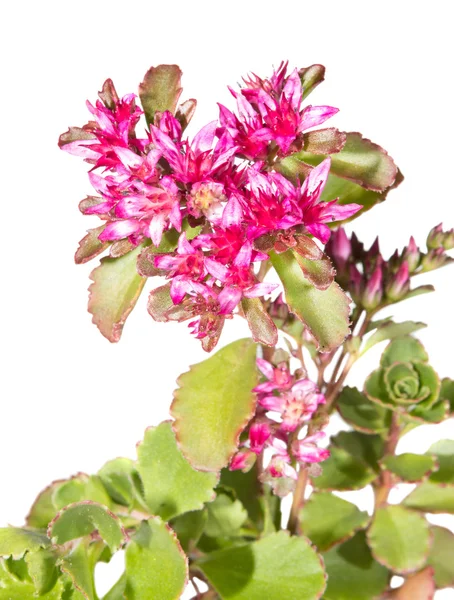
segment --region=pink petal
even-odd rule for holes
[[[250,298],[261,297],[265,295],[269,294],[274,290],[279,287],[279,284],[265,283],[259,283],[254,285],[243,292],[245,297]]]
[[[217,121],[212,121],[203,127],[195,136],[191,145],[192,149],[198,154],[206,151],[211,150],[215,136],[216,130],[218,125]]]
[[[252,253],[252,243],[248,239],[243,245],[235,258],[233,264],[237,267],[249,267],[251,263]]]
[[[313,204],[318,200],[325,185],[327,180],[331,164],[331,159],[328,157],[317,166],[312,169],[302,185],[301,190],[302,195],[313,200]]]
[[[229,287],[225,287],[219,294],[218,298],[220,309],[220,314],[231,314],[236,307],[240,301],[242,296],[242,292],[237,288]]]
[[[304,131],[308,129],[319,125],[323,123],[338,112],[339,112],[339,109],[329,106],[313,106],[309,105],[302,111],[301,118],[302,116],[301,122],[299,126],[299,131]]]
[[[233,226],[237,226],[241,223],[243,216],[243,212],[239,200],[234,196],[232,196],[225,206],[222,216],[222,227],[227,230]]]
[[[157,247],[160,245],[162,238],[163,233],[166,223],[165,224],[166,218],[162,213],[151,218],[150,222],[147,228],[147,232],[153,243]]]
[[[141,224],[136,220],[126,220],[114,221],[107,224],[105,228],[98,237],[99,237],[100,241],[113,241],[123,239],[134,233],[136,233],[141,230]]]
[[[256,361],[257,366],[260,371],[270,380],[274,379],[274,368],[272,364],[264,359],[260,358],[259,357]]]
[[[285,407],[285,400],[282,396],[278,396],[270,395],[259,399],[259,404],[267,410],[278,412],[282,412]]]
[[[229,269],[225,266],[213,259],[209,258],[205,258],[205,265],[207,270],[214,278],[223,282],[226,281],[227,277],[229,273]]]

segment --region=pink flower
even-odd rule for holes
[[[250,447],[251,451],[256,454],[260,454],[263,450],[266,443],[271,436],[272,432],[270,425],[266,422],[257,422],[250,426],[249,435]]]
[[[361,206],[356,204],[338,205],[335,200],[328,202],[321,202],[321,195],[328,177],[331,162],[329,157],[311,170],[301,187],[295,187],[288,180],[278,173],[271,173],[265,174],[251,169],[248,174],[249,178],[250,194],[242,198],[242,204],[246,219],[251,223],[250,234],[254,239],[271,231],[286,230],[297,225],[305,225],[306,231],[326,243],[330,236],[330,230],[326,223],[347,218],[359,211]]]
[[[294,382],[294,379],[291,375],[285,362],[275,367],[265,359],[257,358],[257,366],[262,373],[267,377],[268,381],[260,384],[252,390],[256,393],[268,393],[275,390],[284,391],[290,389]]]
[[[232,159],[238,149],[229,133],[225,132],[216,143],[214,143],[217,126],[217,122],[213,121],[200,130],[191,143],[187,141],[173,141],[169,135],[155,126],[151,125],[151,133],[154,145],[168,162],[176,179],[184,184],[201,182],[214,177],[221,171],[228,169],[232,166]]]
[[[267,410],[281,413],[282,418],[281,429],[287,432],[295,431],[300,424],[310,419],[320,404],[324,404],[326,400],[324,396],[318,392],[318,388],[314,383],[307,379],[302,379],[293,384],[290,390],[283,392],[278,395],[270,395],[259,398],[259,404]]]
[[[314,463],[320,462],[327,459],[330,454],[329,450],[317,447],[317,443],[326,437],[324,432],[319,432],[300,440],[295,440],[292,446],[292,453],[299,462]]]
[[[253,465],[255,461],[255,456],[253,452],[247,449],[242,449],[235,454],[231,461],[228,469],[232,471],[237,470],[248,471]]]
[[[245,156],[252,159],[265,158],[271,140],[279,147],[280,154],[286,155],[299,135],[306,130],[321,124],[338,112],[338,109],[327,106],[308,106],[301,110],[302,96],[302,89],[300,77],[296,69],[286,78],[287,63],[282,63],[269,79],[261,79],[256,75],[252,75],[249,80],[245,80],[245,85],[238,95],[234,90],[230,90],[237,101],[238,117],[220,104],[220,122],[222,127],[231,134]]]

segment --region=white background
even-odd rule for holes
[[[121,95],[135,90],[147,68],[160,63],[178,63],[184,71],[184,98],[196,97],[200,102],[192,131],[217,116],[216,101],[233,105],[225,85],[235,85],[249,70],[265,76],[284,58],[298,68],[318,62],[327,66],[327,79],[310,98],[312,102],[337,106],[342,110],[330,123],[346,130],[359,131],[387,148],[407,178],[385,203],[357,221],[355,228],[369,244],[378,232],[385,254],[405,244],[412,233],[422,245],[429,228],[443,220],[446,226],[454,225],[452,178],[453,145],[452,20],[449,2],[350,2],[251,2],[232,0],[228,2],[76,2],[14,2],[1,10],[1,137],[2,169],[1,202],[2,359],[0,441],[2,468],[0,503],[0,524],[20,525],[36,493],[52,480],[80,471],[93,472],[113,456],[132,456],[145,427],[166,418],[177,375],[205,357],[197,342],[190,337],[184,325],[156,325],[146,313],[144,294],[126,325],[121,343],[112,346],[98,333],[86,311],[88,275],[93,265],[75,266],[72,259],[78,241],[97,220],[81,216],[76,205],[90,191],[84,163],[57,150],[57,137],[70,125],[81,125],[87,121],[85,98],[93,100],[104,79],[112,77]],[[392,310],[396,318],[424,320],[430,327],[420,334],[440,375],[454,375],[452,360],[452,267],[421,277],[420,283],[435,283],[438,293],[417,298]],[[454,437],[452,420],[439,428],[420,428],[403,444],[402,450],[424,451],[437,437]],[[353,371],[350,381],[359,384],[378,359],[379,349]],[[221,345],[247,334],[243,322],[228,323]],[[450,590],[436,594],[440,600],[454,597]],[[437,521],[448,525],[449,519],[441,516]]]

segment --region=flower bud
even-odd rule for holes
[[[358,303],[360,300],[361,295],[364,285],[363,278],[356,266],[352,264],[350,267],[349,272],[350,278],[348,288],[354,301]]]
[[[454,259],[448,256],[443,248],[431,249],[427,254],[423,256],[421,263],[423,272],[431,271],[432,270],[437,269],[451,263]]]
[[[362,305],[368,310],[372,310],[378,307],[383,297],[383,274],[381,265],[379,264],[375,269],[372,275],[369,279],[362,295]]]
[[[412,235],[408,245],[404,250],[402,256],[403,260],[407,262],[409,268],[409,272],[412,273],[417,269],[420,263],[421,257],[421,253]]]
[[[247,449],[241,449],[234,455],[231,461],[228,469],[232,471],[236,470],[240,470],[244,472],[248,472],[254,464],[256,460],[256,456],[251,450]]]
[[[325,248],[326,253],[332,258],[335,268],[336,268],[338,277],[344,275],[346,272],[348,261],[352,253],[352,249],[350,241],[344,229],[341,227],[332,233],[331,237]]]
[[[272,432],[270,425],[266,422],[256,422],[250,427],[249,434],[250,448],[253,453],[258,455],[262,452],[267,441],[270,437]]]
[[[454,229],[444,231],[441,223],[431,230],[428,236],[427,241],[427,246],[429,250],[434,249],[443,248],[446,250],[450,250],[454,248]]]
[[[406,295],[409,290],[410,286],[410,281],[409,268],[408,264],[405,260],[399,268],[397,272],[393,275],[391,280],[388,284],[386,290],[387,298],[395,302],[399,301]]]

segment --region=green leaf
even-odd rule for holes
[[[25,561],[27,565],[29,574],[35,586],[36,591],[40,596],[52,590],[56,583],[59,576],[59,571],[56,565],[57,556],[52,550],[45,548],[32,552],[28,552],[25,556]]]
[[[97,530],[101,537],[113,552],[117,551],[121,547],[125,540],[125,533],[117,517],[105,507],[90,501],[86,501],[70,505],[62,509],[50,524],[48,530],[48,536],[54,544],[62,545],[69,541],[90,535]]]
[[[238,447],[240,435],[255,411],[256,398],[252,391],[257,381],[256,358],[256,345],[249,339],[242,339],[228,345],[206,360],[191,367],[190,371],[180,376],[178,380],[179,388],[175,393],[171,409],[171,413],[175,420],[174,426],[179,446],[183,454],[196,469],[216,472],[227,465]]]
[[[55,516],[57,511],[54,506],[53,501],[53,495],[55,491],[65,480],[60,480],[52,483],[43,490],[37,497],[34,502],[26,519],[26,525],[32,527],[39,529],[45,529]]]
[[[203,508],[204,503],[213,500],[215,496],[214,491],[218,478],[214,473],[205,473],[195,470],[183,456],[177,446],[174,433],[170,422],[164,422],[157,426],[146,430],[144,440],[137,447],[138,457],[137,468],[143,484],[145,499],[151,514],[162,517],[166,521],[186,512]]]
[[[83,598],[90,600],[96,600],[93,568],[92,568],[85,543],[80,542],[71,552],[60,561],[60,568],[71,580],[76,590],[79,591]]]
[[[390,426],[392,413],[383,407],[371,402],[366,395],[362,393],[355,388],[348,387],[344,387],[336,402],[336,406],[343,419],[359,431],[366,433],[373,433],[382,434],[388,431]]]
[[[435,469],[437,464],[434,458],[430,456],[407,453],[399,455],[389,455],[382,459],[381,463],[386,470],[390,471],[399,477],[401,480],[412,483],[417,482],[421,480]]]
[[[441,383],[440,399],[449,401],[450,410],[450,414],[454,413],[454,381],[448,378],[444,378]]]
[[[279,600],[283,598],[303,600],[316,600],[320,598],[325,587],[325,577],[320,559],[306,539],[299,537],[290,537],[286,532],[282,531],[263,538],[257,542],[214,552],[202,558],[196,563],[223,599],[236,600]]]
[[[221,471],[220,483],[225,487],[233,489],[236,495],[248,512],[250,518],[260,530],[263,526],[263,522],[265,517],[264,512],[264,508],[261,495],[262,493],[261,485],[258,479],[259,475],[257,463],[255,463],[251,469],[245,473],[239,470],[231,471],[227,468]],[[278,497],[274,497],[278,501]]]
[[[55,509],[54,516],[60,510],[70,504],[88,500],[109,506],[112,504],[111,500],[98,476],[89,476],[81,473],[63,482],[54,489],[52,496],[52,502]]]
[[[151,67],[147,72],[142,83],[139,85],[139,95],[148,125],[154,122],[154,118],[157,111],[161,112],[168,111],[175,113],[178,101],[182,91],[181,84],[181,79],[182,73],[180,69],[177,65],[159,65],[156,67]]]
[[[325,71],[325,67],[319,64],[315,64],[308,67],[299,70],[299,74],[303,90],[303,94],[302,96],[303,100],[322,82],[324,81]]]
[[[409,508],[431,513],[454,513],[454,485],[438,484],[429,481],[425,481],[417,487],[404,499],[403,504]]]
[[[322,463],[322,474],[312,480],[314,488],[318,490],[350,490],[361,489],[376,479],[377,475],[374,471],[361,460],[355,457],[350,453],[342,448],[332,446],[330,449],[330,457]]]
[[[137,273],[136,264],[137,258],[144,246],[140,244],[136,249],[118,258],[105,257],[101,260],[101,264],[92,271],[90,278],[93,282],[89,288],[89,295],[88,310],[93,316],[93,322],[107,339],[112,342],[118,342],[121,336],[124,323],[135,305],[147,279]]]
[[[34,584],[27,579],[23,580],[18,579],[10,575],[7,570],[4,561],[0,561],[0,600],[36,600],[36,592]],[[58,580],[56,584],[52,590],[39,596],[41,600],[63,600],[64,596],[62,595],[64,586],[62,580]]]
[[[170,524],[178,539],[184,551],[188,553],[192,551],[200,538],[206,525],[208,515],[206,507],[205,509],[196,511],[188,512],[173,519]]]
[[[384,149],[365,138],[359,133],[347,133],[346,142],[341,151],[336,154],[331,155],[331,173],[337,176],[357,184],[368,190],[381,193],[394,184],[397,174],[397,168],[393,160]],[[318,155],[312,155],[303,151],[296,155],[299,160],[314,166],[320,163],[326,157]]]
[[[126,548],[126,580],[125,599],[130,600],[178,600],[186,585],[188,574],[187,560],[172,530],[156,516],[147,521],[142,522],[141,526]]]
[[[253,338],[255,342],[264,344],[270,346],[274,346],[277,344],[278,336],[278,332],[276,326],[271,318],[265,310],[262,302],[260,298],[243,298],[242,303],[241,304]]]
[[[109,495],[117,504],[123,505],[132,508],[137,503],[143,504],[140,499],[137,487],[138,473],[134,461],[127,458],[118,458],[107,462],[99,471],[98,475]]]
[[[417,513],[397,505],[377,509],[374,520],[368,531],[368,541],[374,557],[382,564],[397,573],[403,574],[417,570],[425,564],[430,548],[430,535],[429,526],[425,518]]]
[[[42,533],[22,528],[6,527],[8,528],[0,528],[0,556],[6,557],[11,556],[14,558],[20,558],[28,551],[36,551],[50,545],[50,540]]]
[[[355,505],[329,493],[321,492],[312,494],[301,511],[300,521],[303,534],[310,538],[320,551],[326,551],[332,546],[351,538],[358,530],[366,527],[370,519],[367,513],[359,510]]]
[[[361,355],[362,355],[375,345],[385,340],[391,340],[414,332],[426,327],[426,324],[419,322],[406,321],[401,323],[396,323],[388,321],[376,330],[366,341],[361,351]]]
[[[332,438],[332,444],[347,451],[353,456],[379,473],[379,459],[384,455],[385,446],[383,438],[378,435],[368,435],[358,432],[350,432],[342,431]]]
[[[323,555],[328,578],[328,585],[324,595],[324,600],[370,600],[377,597],[384,591],[388,584],[389,576],[388,570],[374,560],[365,539],[364,532],[359,532],[350,540],[341,545],[336,546]]]
[[[454,534],[449,530],[445,528],[437,526],[432,526],[431,531],[433,538],[433,542],[428,561],[428,565],[432,566],[434,570],[434,577],[437,588],[441,588],[454,587],[454,563],[453,559],[454,553]]]
[[[438,463],[438,470],[429,477],[430,481],[437,483],[445,483],[454,484],[454,440],[445,439],[447,440],[440,440],[430,447],[426,454],[435,456]]]
[[[311,285],[304,276],[299,263],[299,256],[290,251],[281,254],[271,253],[270,258],[283,284],[289,309],[301,320],[316,339],[319,345],[319,350],[323,352],[335,349],[341,344],[349,333],[349,300],[337,283],[333,282],[327,290],[320,290]]]
[[[83,264],[94,258],[104,251],[109,246],[110,242],[101,242],[98,237],[105,228],[105,224],[93,229],[89,229],[86,236],[79,242],[79,246],[75,254],[75,264]]]
[[[205,534],[211,537],[233,537],[239,535],[241,526],[244,524],[248,517],[248,513],[239,500],[233,499],[226,494],[220,493],[213,502],[207,505],[207,511],[208,517],[205,529]]]
[[[380,363],[382,367],[388,367],[398,362],[405,363],[409,363],[420,362],[424,363],[428,361],[428,356],[423,346],[419,340],[409,336],[405,336],[394,340],[386,347],[381,357]]]

